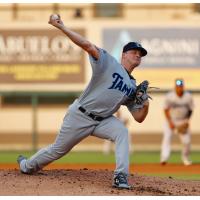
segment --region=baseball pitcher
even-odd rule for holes
[[[140,64],[143,56],[146,56],[147,52],[141,45],[135,42],[130,42],[123,47],[122,53],[121,64],[105,50],[98,47],[87,40],[77,33],[71,30],[65,26],[59,15],[56,17],[50,17],[49,23],[61,31],[73,42],[88,53],[90,62],[92,69],[92,77],[87,87],[79,98],[75,100],[68,110],[64,117],[63,122],[54,143],[40,150],[34,155],[28,159],[21,155],[18,157],[18,161],[21,172],[26,174],[30,174],[42,169],[43,167],[65,155],[67,153],[78,143],[85,138],[91,135],[101,138],[114,141],[116,146],[116,168],[114,172],[113,187],[129,189],[131,187],[128,183],[127,179],[129,172],[129,160],[128,131],[122,122],[112,115],[123,105],[126,106],[136,121],[140,123],[144,121],[148,113],[149,105],[147,90],[148,88],[148,81],[144,81],[136,87],[136,80],[131,76],[131,72]]]
[[[161,149],[161,164],[165,165],[170,155],[170,151],[171,151],[170,145],[173,133],[177,133],[183,145],[182,156],[182,160],[184,165],[191,165],[192,163],[189,159],[191,136],[189,126],[189,121],[192,114],[193,106],[193,100],[191,94],[188,92],[184,91],[184,83],[183,79],[179,79],[175,80],[175,91],[170,91],[167,95],[165,100],[164,109],[166,120],[164,126],[163,139]]]

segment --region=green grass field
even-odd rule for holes
[[[106,155],[101,152],[73,152],[74,151],[71,152],[55,162],[56,163],[66,163],[75,164],[94,163],[115,163],[115,158],[114,153],[113,153]],[[160,156],[159,152],[134,152],[134,153],[130,155],[130,162],[131,164],[136,163],[134,164],[153,163],[159,163],[160,157]],[[35,153],[33,152],[0,152],[0,163],[16,163],[16,158],[17,158],[19,154],[21,154],[27,157],[29,157]],[[177,179],[192,180],[200,180],[200,172],[197,174],[172,174],[146,174],[144,175],[153,176],[168,177],[170,176]],[[171,156],[169,160],[169,163],[181,163],[181,161],[180,152],[172,152]],[[190,156],[191,160],[195,163],[200,163],[200,155],[199,157],[200,152],[192,152]]]
[[[54,162],[57,163],[113,163],[115,162],[115,158],[114,153],[109,153],[111,154],[106,155],[101,152],[70,152],[70,153],[66,155],[60,159]],[[160,157],[160,156],[159,152],[135,152],[130,155],[130,163],[142,164],[143,163],[159,163]],[[19,154],[21,154],[27,157],[29,157],[35,153],[33,152],[15,152],[9,152],[3,151],[1,152],[0,153],[0,163],[16,163],[16,159]],[[169,163],[181,163],[181,159],[180,152],[172,152],[170,159],[169,158]],[[195,163],[200,163],[200,152],[192,152],[190,156],[191,160]]]

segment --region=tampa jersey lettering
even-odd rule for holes
[[[112,76],[114,80],[113,79],[112,85],[107,89],[115,89],[120,91],[126,94],[127,96],[132,97],[134,93],[134,89],[135,88],[129,87],[128,86],[125,82],[124,84],[123,78],[120,74],[116,73],[113,73]]]

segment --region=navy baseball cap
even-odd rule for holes
[[[123,53],[128,51],[131,50],[137,49],[141,51],[142,55],[142,56],[146,56],[147,54],[146,48],[145,50],[141,45],[142,44],[140,44],[136,42],[130,42],[124,46],[123,49]]]
[[[183,86],[184,84],[184,83],[183,79],[176,79],[175,84],[176,82],[176,86]]]

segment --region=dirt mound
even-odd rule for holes
[[[111,186],[112,182],[112,178],[113,172],[108,170],[90,170],[86,168],[85,169],[75,170],[76,169],[58,170],[45,170],[33,175],[28,175],[22,174],[17,170],[0,170],[0,195],[13,195],[17,196],[30,195],[57,195],[55,196],[65,195],[69,196],[74,195],[78,196],[89,195],[130,195],[128,196],[137,195],[200,195],[200,181],[185,181],[172,179],[171,177],[168,178],[152,177],[137,175],[139,174],[130,175],[129,182],[134,187],[130,190],[122,190],[116,189]]]

